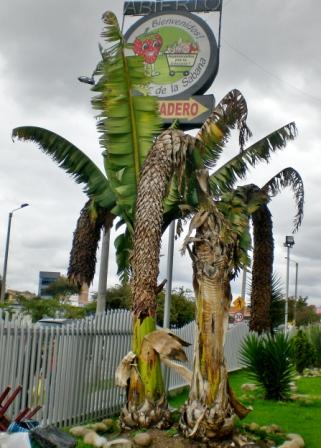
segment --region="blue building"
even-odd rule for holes
[[[46,290],[48,287],[50,285],[60,277],[60,272],[40,271],[39,274],[38,296],[46,298],[50,298],[51,296],[47,294],[46,295]]]

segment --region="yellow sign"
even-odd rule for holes
[[[234,300],[233,305],[235,307],[239,310],[240,310],[244,309],[245,305],[245,299],[240,296],[238,297]]]
[[[160,100],[159,105],[160,115],[164,119],[176,120],[174,119],[191,121],[209,111],[209,109],[199,102],[192,98],[184,100],[179,99],[167,100]]]

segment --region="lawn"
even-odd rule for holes
[[[241,423],[249,423],[254,422],[262,426],[273,424],[278,424],[286,433],[299,433],[304,438],[306,448],[321,448],[321,377],[318,378],[301,378],[296,381],[298,388],[297,394],[307,395],[312,399],[288,402],[280,402],[264,400],[258,397],[248,400],[244,400],[244,404],[252,406],[253,410]],[[247,371],[243,370],[229,375],[231,385],[238,396],[242,396],[241,388],[242,384],[252,382],[248,376]],[[178,395],[169,399],[171,407],[179,408],[186,401],[188,392],[186,391]],[[76,448],[90,448],[90,445],[85,444],[79,440]]]
[[[298,394],[308,394],[313,400],[302,401],[284,402],[269,401],[257,398],[250,402],[243,402],[247,405],[252,405],[253,411],[241,422],[248,423],[254,422],[262,425],[278,424],[285,432],[297,433],[301,434],[305,441],[307,448],[321,448],[321,377],[317,378],[301,378],[297,380]],[[234,390],[238,396],[242,395],[241,384],[253,382],[249,380],[246,370],[230,374],[230,382]],[[175,397],[170,400],[170,404],[175,407],[181,406],[187,397],[187,393]]]

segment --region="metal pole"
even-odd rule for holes
[[[6,283],[7,267],[9,248],[10,236],[11,226],[11,222],[13,214],[13,211],[9,213],[8,225],[6,242],[5,253],[2,281],[1,288],[1,294],[0,299],[1,303],[5,303],[4,302],[6,287]]]
[[[289,274],[290,256],[290,248],[291,247],[287,246],[287,261],[286,280],[286,288],[285,307],[285,324],[284,333],[287,334],[288,318],[288,306],[289,288]]]
[[[175,231],[175,221],[172,221],[169,227],[168,245],[167,266],[167,280],[165,296],[164,310],[163,325],[164,328],[169,328],[170,322],[170,313],[171,299],[172,285],[173,263],[173,253],[174,249]]]
[[[168,243],[167,266],[167,272],[166,276],[167,280],[166,286],[164,307],[163,328],[169,328],[170,324],[170,315],[171,299],[172,285],[173,263],[174,242],[175,238],[175,221],[172,221],[169,227]],[[162,365],[162,372],[164,380],[166,390],[167,392],[169,387],[170,381],[170,369]]]
[[[245,301],[246,291],[246,285],[247,271],[246,267],[243,267],[242,283],[241,296]]]
[[[294,323],[296,326],[296,310],[298,295],[297,297],[298,281],[298,262],[295,262],[296,266],[295,281],[295,293],[294,310]]]
[[[106,309],[106,302],[107,282],[108,268],[109,256],[110,234],[110,229],[105,232],[105,228],[103,231],[103,235],[101,253],[100,265],[98,286],[97,305],[96,310],[96,314],[103,313]]]

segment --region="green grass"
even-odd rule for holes
[[[297,380],[298,389],[297,393],[309,395],[313,400],[306,403],[303,401],[281,402],[264,400],[258,396],[254,397],[253,400],[244,401],[244,404],[253,406],[253,410],[241,423],[249,423],[254,422],[259,424],[260,426],[274,424],[278,424],[285,432],[298,433],[304,438],[306,444],[306,448],[321,448],[321,378],[301,378]],[[246,371],[241,371],[230,374],[229,378],[233,389],[238,396],[242,396],[241,386],[242,384],[251,382]],[[171,406],[179,408],[185,401],[187,397],[187,391],[180,395],[170,399]]]

